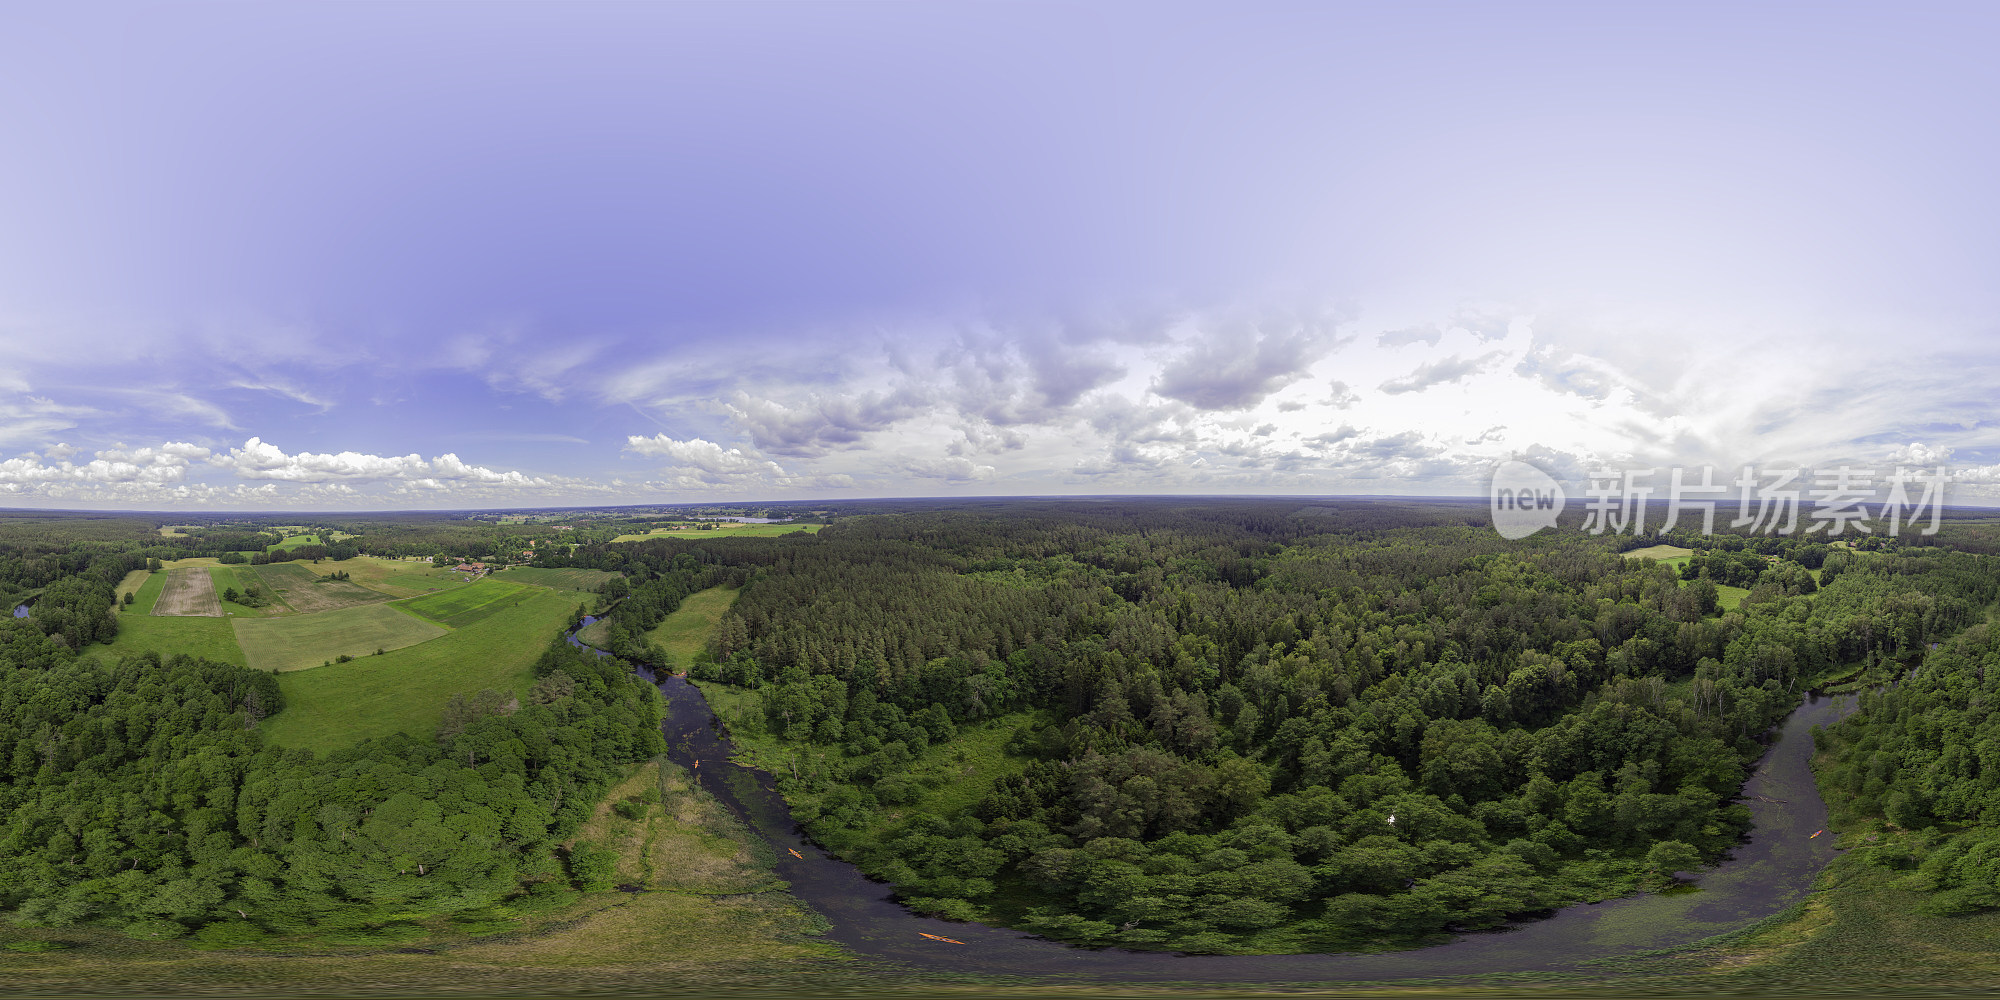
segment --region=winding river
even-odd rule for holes
[[[700,691],[682,677],[658,677],[640,667],[667,699],[666,734],[670,759],[686,768],[699,758],[701,783],[777,850],[779,874],[791,883],[791,893],[833,922],[829,937],[859,955],[911,966],[958,973],[1147,982],[1263,983],[1351,982],[1575,970],[1589,961],[1684,945],[1745,926],[1799,901],[1835,853],[1832,836],[1812,837],[1828,820],[1809,768],[1812,726],[1830,726],[1854,710],[1856,696],[1811,696],[1780,725],[1741,794],[1753,817],[1752,831],[1721,865],[1701,872],[1698,892],[1641,895],[1565,908],[1546,918],[1461,936],[1450,943],[1416,950],[1368,954],[1205,956],[1074,947],[1009,929],[921,917],[892,901],[890,886],[868,879],[857,868],[818,849],[794,823],[769,774],[728,763],[734,752]],[[934,941],[923,934],[952,938],[963,945]]]

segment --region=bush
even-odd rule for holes
[[[609,890],[616,884],[618,855],[612,851],[581,843],[570,851],[567,861],[571,878],[579,889],[585,892],[599,892]]]
[[[195,948],[205,950],[247,946],[261,942],[269,936],[263,928],[246,920],[226,920],[206,925],[194,934]]]
[[[123,929],[127,937],[137,940],[166,940],[178,938],[187,933],[187,928],[178,922],[158,919],[145,919],[132,922]]]

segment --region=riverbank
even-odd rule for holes
[[[700,691],[681,677],[658,682],[669,704],[669,756],[683,763],[702,758],[709,766],[708,788],[779,850],[779,873],[793,884],[793,894],[832,921],[831,939],[864,957],[958,974],[1074,978],[1123,983],[1368,983],[1529,975],[1554,980],[1603,978],[1591,963],[1689,945],[1750,926],[1804,900],[1820,870],[1837,855],[1832,837],[1814,837],[1828,815],[1813,783],[1811,729],[1836,722],[1854,707],[1850,696],[1812,696],[1782,723],[1743,792],[1754,824],[1749,838],[1721,865],[1703,872],[1694,892],[1643,895],[1574,907],[1500,931],[1466,935],[1451,943],[1413,951],[1336,955],[1205,956],[1075,948],[1008,929],[920,917],[893,901],[891,890],[809,843],[793,822],[769,775],[740,766],[714,767],[734,756],[734,746],[711,725],[713,714]]]

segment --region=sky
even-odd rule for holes
[[[29,2],[0,9],[0,506],[166,510],[486,508],[902,496],[1183,493],[1481,495],[1496,461],[1525,459],[1572,483],[1597,468],[1951,464],[1955,502],[2000,502],[2000,118],[1999,5],[1150,3],[192,4]]]

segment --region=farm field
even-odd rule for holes
[[[201,567],[168,571],[165,585],[152,609],[153,615],[221,617],[223,613],[209,573]]]
[[[462,575],[434,568],[427,562],[392,559],[369,556],[359,556],[352,559],[323,564],[313,570],[340,570],[348,573],[354,583],[396,598],[418,597],[425,594],[467,586]]]
[[[603,583],[620,575],[609,571],[571,568],[557,569],[529,567],[515,567],[505,571],[503,575],[506,582],[539,586],[562,591],[594,593]]]
[[[120,620],[121,630],[128,624],[131,617],[151,614],[164,587],[168,573],[164,571],[158,573],[140,572],[141,576],[134,589],[135,603],[129,607],[120,604],[121,616]],[[122,589],[125,584],[132,581],[132,575],[128,574],[125,581],[121,581],[121,595],[119,599],[122,603]]]
[[[246,593],[252,584],[262,586],[261,578],[248,566],[217,566],[208,568],[215,591],[221,596],[231,589]],[[281,602],[275,600],[263,607],[256,607],[222,598],[221,604],[225,617],[246,617],[259,618],[290,614],[290,609]],[[269,595],[271,589],[263,585],[264,592]]]
[[[220,617],[158,616],[139,609],[158,596],[161,574],[154,574],[154,581],[139,590],[135,605],[120,614],[118,635],[108,647],[91,647],[113,660],[126,654],[153,651],[165,656],[184,653],[239,665],[247,665],[243,652],[236,642],[230,619]]]
[[[686,670],[695,654],[705,647],[723,615],[735,601],[739,592],[735,589],[715,587],[688,596],[679,608],[648,633],[648,640],[660,644],[671,657],[676,670]]]
[[[135,594],[150,576],[156,575],[144,569],[129,571],[115,588],[115,599],[122,604],[126,594]]]
[[[732,524],[708,530],[692,529],[658,529],[642,534],[627,534],[614,537],[613,542],[637,541],[667,537],[776,537],[798,531],[816,533],[824,526],[819,524]]]
[[[434,622],[457,627],[479,620],[500,609],[514,604],[529,589],[520,585],[488,579],[459,589],[400,602],[401,609]]]
[[[294,563],[276,563],[252,568],[268,589],[295,611],[305,614],[336,610],[388,600],[390,596],[347,581],[337,581],[313,572],[308,567]]]
[[[276,672],[316,668],[338,656],[371,657],[377,649],[401,649],[445,634],[445,629],[382,605],[368,605],[312,614],[263,619],[237,619],[231,623],[248,667]]]
[[[541,589],[526,589],[504,614],[497,614],[416,645],[309,670],[290,671],[278,675],[287,708],[264,723],[267,739],[275,745],[329,751],[369,738],[400,731],[426,737],[435,729],[446,701],[453,695],[489,688],[524,696],[534,680],[532,666],[568,622],[575,603],[565,595]],[[241,625],[282,623],[286,618],[265,623],[237,622]],[[392,607],[364,609],[397,613]]]
[[[266,551],[271,552],[296,548],[308,545],[322,544],[320,540],[320,535],[316,533],[308,534],[289,534],[280,542],[267,547]],[[329,541],[336,541],[354,536],[346,533],[333,532],[328,535]]]

